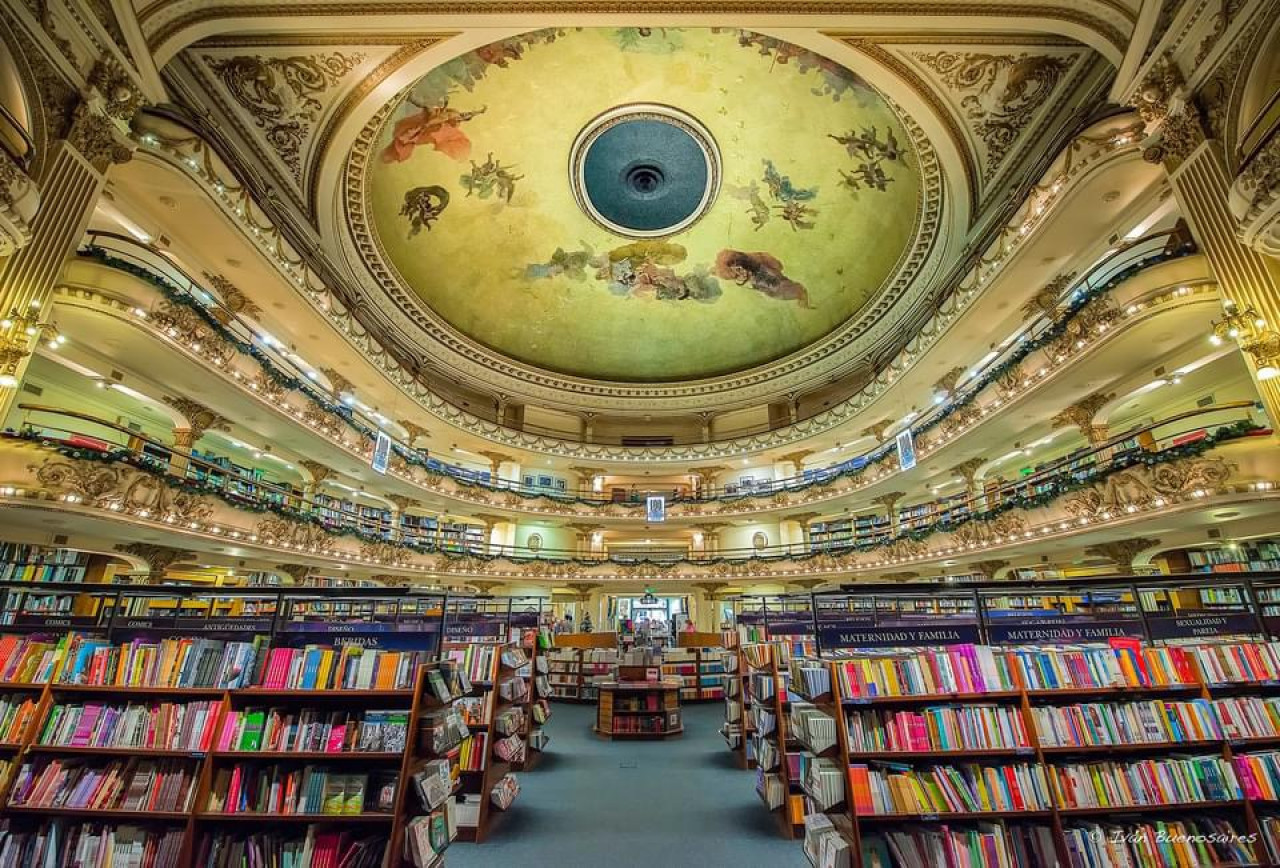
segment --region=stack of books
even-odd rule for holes
[[[16,744],[23,740],[37,710],[37,701],[30,695],[15,694],[0,697],[0,743]]]
[[[442,853],[457,836],[457,823],[452,801],[445,801],[425,816],[418,816],[409,820],[405,829],[405,855],[416,868],[431,868],[442,864]]]
[[[368,711],[324,711],[313,709],[300,710],[281,708],[251,709],[229,711],[220,731],[217,751],[315,752],[338,753],[352,751],[402,752],[406,743],[409,714],[408,710]]]
[[[809,704],[796,701],[791,706],[789,718],[790,734],[799,740],[815,753],[821,753],[837,744],[837,724],[834,718]]]
[[[769,810],[776,810],[782,807],[786,800],[787,790],[787,785],[780,775],[766,771],[762,768],[757,768],[756,792],[765,803]]]
[[[149,812],[184,812],[188,810],[195,781],[195,766],[188,760],[151,760],[134,758],[99,764],[83,759],[67,759],[57,757],[46,759],[26,759],[17,774],[8,800],[13,806]]]
[[[350,832],[310,825],[301,836],[273,833],[222,831],[206,834],[200,842],[195,863],[203,868],[239,868],[249,866],[339,866],[343,868],[381,868],[387,846],[386,836],[358,836]]]
[[[507,810],[520,792],[519,784],[515,775],[509,773],[504,775],[493,787],[490,793],[491,802],[498,810]]]
[[[1067,847],[1074,864],[1141,868],[1183,868],[1187,866],[1238,866],[1257,865],[1262,854],[1252,835],[1220,818],[1163,819],[1123,826],[1091,824],[1067,827],[1064,831]]]
[[[1012,749],[1030,748],[1030,740],[1021,711],[1017,707],[983,704],[930,707],[919,712],[908,710],[858,710],[846,715],[850,752],[893,752]]]
[[[831,675],[829,666],[823,661],[799,658],[792,660],[789,670],[791,690],[801,697],[812,699],[817,699],[831,692]]]
[[[210,749],[217,724],[220,704],[211,700],[191,703],[109,704],[92,702],[81,704],[57,704],[50,709],[37,739],[38,744],[76,747],[137,748],[172,750],[206,751]]]
[[[1043,766],[1025,764],[980,766],[976,765],[958,766],[941,765],[918,769],[895,763],[883,763],[872,767],[865,764],[851,764],[849,768],[850,787],[856,815],[868,815],[1003,812],[1049,810],[1051,803],[1049,782]]]
[[[99,638],[73,634],[57,679],[61,684],[235,689],[249,686],[253,682],[260,653],[265,646],[265,640],[260,637],[250,642],[228,641],[199,638],[136,639],[117,646]]]
[[[804,790],[821,811],[828,811],[845,799],[844,772],[840,765],[835,760],[827,758],[811,758],[803,764],[802,773],[799,779]]]
[[[418,664],[425,661],[424,653],[413,651],[384,651],[347,645],[337,649],[325,646],[309,645],[302,648],[273,648],[268,653],[260,687],[267,689],[310,690],[345,690],[358,689],[401,690],[413,687]]]
[[[310,814],[323,815],[358,815],[390,808],[386,794],[382,791],[390,772],[378,773],[372,778],[367,772],[353,773],[310,764],[301,767],[270,764],[261,766],[245,764],[219,769],[214,777],[207,808],[208,812],[234,814],[246,813],[290,815]]]
[[[862,838],[862,868],[894,868],[898,866],[963,866],[975,868],[1058,868],[1059,864],[1051,829],[1045,826],[979,823],[972,826],[920,826],[890,832],[884,836],[872,835]],[[1101,862],[1071,863],[1118,868],[1124,863]]]
[[[147,868],[187,868],[179,863],[183,834],[183,829],[144,828],[131,825],[108,825],[90,822],[71,824],[55,821],[44,825],[21,829],[8,827],[0,828],[0,866],[31,866],[62,865],[63,854],[76,853],[75,865],[79,868],[114,868],[118,866],[143,866]]]
[[[1124,762],[1104,761],[1051,767],[1060,795],[1062,808],[1120,807],[1238,800],[1242,798],[1242,791],[1231,764],[1219,755],[1183,758],[1155,758]]]
[[[1202,698],[1187,702],[1153,700],[1123,703],[1089,703],[1061,706],[1036,706],[1032,710],[1041,745],[1047,747],[1111,746],[1127,744],[1153,744],[1223,739],[1223,731],[1212,703]]]
[[[463,740],[459,746],[458,763],[459,768],[464,771],[482,771],[485,767],[487,753],[488,735],[484,732],[475,732]]]
[[[991,691],[1008,691],[1017,689],[1006,657],[987,646],[959,645],[943,649],[932,649],[906,652],[898,651],[860,655],[850,660],[843,660],[834,667],[841,697],[849,698],[950,693],[979,693]]]
[[[444,659],[454,662],[471,682],[491,682],[499,650],[497,646],[481,644],[469,644],[463,647],[446,648]]]
[[[52,641],[37,635],[7,635],[0,637],[0,681],[15,683],[44,683],[50,681],[65,657],[68,645],[77,634],[67,633]]]
[[[1225,644],[1190,647],[1186,651],[1199,668],[1204,681],[1211,684],[1265,682],[1280,680],[1280,642]]]
[[[505,762],[517,763],[525,760],[525,744],[519,735],[514,734],[497,740],[494,745],[494,753]]]
[[[837,827],[832,817],[822,813],[810,813],[804,819],[805,828],[803,846],[803,850],[813,868],[851,868],[852,862],[851,834]],[[843,816],[835,819],[843,822],[842,827],[847,822]]]

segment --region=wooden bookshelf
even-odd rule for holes
[[[1025,764],[1045,769],[1049,783],[1049,805],[1043,809],[1003,811],[867,814],[857,811],[848,775],[844,780],[845,799],[826,812],[849,840],[854,868],[861,866],[864,838],[879,836],[897,827],[936,829],[944,823],[966,828],[975,823],[1038,825],[1048,829],[1058,863],[1070,864],[1066,830],[1080,823],[1100,822],[1109,827],[1153,821],[1211,817],[1227,819],[1242,835],[1254,835],[1258,864],[1273,865],[1261,833],[1259,813],[1275,808],[1268,801],[1247,797],[1214,801],[1173,801],[1163,804],[1069,807],[1053,770],[1063,764],[1087,763],[1102,758],[1119,762],[1195,756],[1219,757],[1229,766],[1236,755],[1275,748],[1280,737],[1219,738],[1095,745],[1058,746],[1045,744],[1033,709],[1043,706],[1068,706],[1080,703],[1122,704],[1127,702],[1209,700],[1219,696],[1197,667],[1191,684],[1141,689],[1116,688],[1027,689],[1016,667],[1012,671],[1018,689],[987,692],[878,697],[872,702],[840,695],[837,672],[842,660],[822,660],[819,665],[829,668],[833,694],[813,698],[813,706],[835,718],[838,739],[835,752],[843,770],[860,763],[886,762],[914,767]],[[928,706],[958,707],[968,705],[1005,707],[1014,710],[1023,722],[1030,745],[998,749],[906,750],[857,751],[850,748],[849,714],[858,710],[909,711]],[[785,744],[784,719],[779,716],[779,745]],[[1231,685],[1237,693],[1250,693],[1249,684]],[[806,813],[816,812],[816,806],[806,803]]]
[[[595,732],[610,739],[659,740],[683,735],[683,725],[680,707],[680,682],[661,678],[655,681],[617,681],[600,683]],[[655,719],[660,726],[651,726]],[[632,707],[642,703],[644,708]]]
[[[787,720],[789,705],[787,682],[778,660],[786,654],[785,645],[780,643],[755,643],[740,646],[746,672],[743,688],[744,740],[748,737],[746,731],[750,726],[752,738],[769,741],[775,749],[778,757],[775,767],[766,769],[757,764],[757,775],[775,775],[781,780],[784,795],[781,806],[771,810],[784,837],[793,838],[803,830],[803,800],[798,782],[791,779],[789,756],[792,751],[788,744]],[[775,716],[773,733],[763,735],[754,729],[754,708],[760,708]],[[764,697],[755,687],[759,684],[772,684],[772,696]]]
[[[441,664],[427,663],[418,666],[413,690],[373,691],[379,701],[391,698],[403,702],[407,711],[405,752],[345,750],[341,752],[204,750],[82,746],[35,743],[57,703],[95,701],[125,704],[129,701],[187,703],[210,699],[217,707],[204,726],[213,730],[211,744],[216,746],[231,709],[260,706],[264,700],[300,708],[361,711],[371,706],[365,691],[267,691],[259,689],[105,688],[52,683],[41,685],[36,714],[31,717],[13,758],[14,767],[0,795],[0,817],[22,818],[61,817],[111,823],[168,825],[182,830],[181,864],[191,864],[202,836],[224,824],[314,824],[326,827],[387,827],[386,865],[409,866],[399,856],[408,809],[408,777],[415,758],[412,747],[423,709],[440,703],[424,686],[426,672]],[[188,760],[193,779],[187,810],[175,811],[100,809],[9,804],[17,768],[28,758],[43,757],[118,759],[129,758]],[[392,811],[345,814],[225,812],[208,809],[216,769],[244,762],[329,765],[340,768],[358,765],[391,770],[396,773],[395,802]],[[24,685],[33,691],[38,685]]]
[[[664,678],[674,677],[684,680],[680,696],[682,702],[721,701],[724,697],[722,682],[724,649],[719,645],[720,639],[717,633],[713,645],[708,646],[690,645],[664,649],[662,653],[662,673]],[[703,679],[714,676],[715,686],[708,686]],[[685,636],[706,636],[710,634],[679,634],[682,640]]]

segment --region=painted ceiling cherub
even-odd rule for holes
[[[465,160],[470,154],[471,142],[461,129],[461,125],[486,111],[486,106],[474,111],[460,111],[449,107],[447,98],[440,105],[424,104],[410,94],[406,99],[420,110],[405,117],[395,124],[391,141],[383,151],[382,158],[384,162],[403,162],[409,159],[418,145],[427,145],[455,160]]]
[[[500,161],[495,161],[491,151],[483,164],[478,164],[472,159],[470,173],[460,176],[460,183],[467,191],[468,197],[474,194],[481,199],[487,199],[495,194],[509,204],[515,192],[515,182],[524,177],[513,173],[514,166],[503,166]]]

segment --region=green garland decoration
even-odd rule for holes
[[[251,503],[226,491],[224,487],[210,481],[170,476],[166,462],[121,448],[105,451],[71,447],[60,441],[45,437],[32,429],[3,435],[31,442],[71,459],[93,461],[110,464],[123,463],[163,479],[171,486],[185,493],[214,496],[235,508],[258,514],[271,512],[302,524],[321,527],[336,536],[350,536],[366,542],[387,544],[420,554],[441,554],[450,559],[477,558],[486,562],[500,560],[505,556],[455,551],[433,544],[389,540],[360,528],[335,528],[316,514],[275,502]],[[988,521],[1014,509],[1032,509],[1045,506],[1065,494],[1085,488],[1114,474],[1136,466],[1152,467],[1178,460],[1200,456],[1218,444],[1250,436],[1265,429],[1249,420],[1241,420],[1218,428],[1197,441],[1169,447],[1157,453],[1144,452],[1123,454],[1106,467],[1079,478],[1072,476],[1049,483],[1045,490],[1008,499],[990,509],[972,513],[960,520],[936,523],[927,528],[900,534],[892,540],[923,541],[937,533],[952,533],[971,521]],[[867,552],[882,547],[884,542],[845,546],[836,551],[813,551],[801,555],[779,554],[658,562],[645,559],[628,562],[653,568],[655,572],[668,571],[679,565],[731,564],[752,561],[804,561],[830,554],[836,556]],[[540,563],[595,565],[600,561],[574,557],[562,559],[504,557],[515,564]]]
[[[351,408],[331,400],[313,384],[279,370],[270,356],[254,344],[242,340],[187,291],[145,268],[93,245],[81,249],[80,254],[132,275],[156,287],[167,300],[193,310],[217,334],[241,352],[252,357],[276,384],[301,394],[327,412],[336,415],[369,441],[376,440],[378,430],[357,421]],[[1076,290],[1060,318],[1034,339],[1021,342],[1007,359],[967,384],[963,394],[936,411],[914,430],[916,434],[927,433],[961,408],[969,405],[985,388],[1022,362],[1027,356],[1058,338],[1086,305],[1148,267],[1195,253],[1195,243],[1187,242],[1175,248],[1158,251],[1117,272],[1105,283]],[[407,463],[424,469],[431,478],[449,477],[462,487],[513,493],[527,500],[543,498],[560,503],[600,506],[611,502],[596,498],[500,486],[479,479],[444,462],[431,463],[423,454],[393,441],[392,450]],[[885,460],[897,447],[888,442],[867,453],[863,462],[854,466],[855,459],[837,464],[831,473],[819,472],[821,477],[781,487],[702,499],[676,495],[668,503],[737,503],[772,496],[780,491],[800,492],[840,480],[860,477],[867,469]],[[623,503],[625,508],[641,510],[644,503]]]

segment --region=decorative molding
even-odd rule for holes
[[[336,471],[327,465],[312,459],[305,459],[296,462],[298,466],[305,470],[311,477],[314,485],[318,487],[324,483],[337,475]]]
[[[414,422],[407,420],[400,420],[396,423],[405,430],[407,437],[407,442],[411,447],[418,439],[430,439],[431,435],[428,429]]]
[[[1094,545],[1085,549],[1085,554],[1105,558],[1114,564],[1119,575],[1134,575],[1135,571],[1133,563],[1134,559],[1145,550],[1160,545],[1161,541],[1157,539],[1138,536],[1126,538]]]
[[[191,551],[162,545],[136,542],[124,544],[116,544],[114,550],[141,559],[148,564],[148,582],[158,584],[170,566],[178,562],[195,558],[195,554]]]
[[[1010,561],[1002,559],[988,559],[972,563],[970,567],[975,570],[989,580],[994,579],[997,573],[1002,569],[1010,565]]]
[[[351,394],[356,390],[354,384],[342,374],[332,367],[322,367],[317,370],[328,380],[334,395]]]
[[[1082,51],[1047,53],[945,50],[931,53],[919,51],[911,52],[911,56],[938,75],[943,83],[958,95],[959,110],[970,132],[980,144],[984,178],[995,177],[1023,134],[1053,101],[1054,94],[1083,55]]]
[[[1039,316],[1052,320],[1057,318],[1061,309],[1060,300],[1065,290],[1069,288],[1076,279],[1075,271],[1058,275],[1041,289],[1029,300],[1022,305],[1022,317],[1024,321]]]
[[[164,396],[163,402],[178,411],[188,422],[188,427],[192,434],[193,442],[199,440],[207,431],[230,432],[229,420],[202,404],[189,398],[182,397]]]
[[[1236,468],[1219,456],[1190,458],[1149,467],[1137,466],[1112,474],[1083,490],[1065,495],[1063,509],[1072,517],[1105,520],[1128,511],[1163,507],[1175,501],[1196,496],[1196,492],[1209,492],[1225,486]]]
[[[332,51],[282,56],[266,56],[259,54],[240,54],[224,57],[206,52],[199,57],[234,100],[249,116],[266,141],[299,182],[303,179],[303,151],[315,134],[324,106],[320,98],[339,85],[366,57],[358,52]]]
[[[245,317],[254,320],[261,320],[264,312],[261,307],[250,299],[233,283],[223,275],[203,272],[203,276],[209,285],[217,294],[226,310],[232,314]],[[222,310],[214,309],[214,315],[225,314]]]
[[[302,586],[306,584],[306,580],[317,568],[313,566],[304,564],[277,564],[274,569],[291,577],[295,585]]]
[[[1094,392],[1060,411],[1051,420],[1051,426],[1053,430],[1074,425],[1090,443],[1096,443],[1106,439],[1106,427],[1095,425],[1094,420],[1102,407],[1115,399],[1116,393]]]
[[[102,101],[102,110],[105,115],[124,124],[130,123],[137,112],[146,102],[145,96],[134,80],[114,58],[104,57],[96,62],[88,78],[88,85],[99,93]]]
[[[67,134],[66,141],[100,172],[105,172],[111,165],[127,163],[132,157],[132,148],[122,143],[124,139],[119,134],[114,121],[82,102],[74,111],[71,127]]]
[[[956,366],[948,371],[933,384],[933,392],[949,396],[956,388],[960,377],[964,374],[967,369],[962,366]]]

